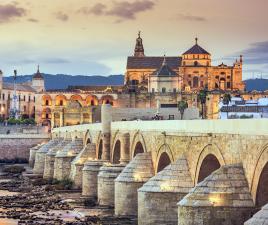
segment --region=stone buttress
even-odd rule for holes
[[[104,165],[102,164],[107,163],[107,161],[101,160],[90,160],[85,163],[82,172],[82,195],[85,197],[96,200],[97,198],[97,190],[98,186],[97,182],[97,178],[100,168]]]
[[[31,148],[30,149],[29,164],[30,167],[33,168],[35,163],[35,159],[36,153],[44,144],[38,144],[38,145]]]
[[[254,204],[249,190],[248,183],[245,176],[243,166],[239,164],[227,165],[222,167],[214,172],[203,181],[196,185],[178,204],[178,225],[240,225],[249,219],[250,214],[254,211]]]
[[[121,216],[125,215],[129,216],[133,216],[137,215],[138,211],[138,195],[137,190],[154,175],[154,171],[151,153],[141,153],[137,154],[135,158],[126,166],[120,174],[115,180],[115,214]]]
[[[194,186],[189,169],[187,160],[184,156],[175,162],[169,165],[155,176],[149,179],[138,191],[138,217],[139,225],[152,225],[156,224],[163,225],[169,224],[170,225],[174,225],[178,223],[177,212],[177,202],[181,200]]]
[[[72,160],[76,157],[83,148],[83,140],[79,138],[76,138],[70,143],[66,145],[62,151],[58,151],[55,157],[54,169],[54,173],[53,178],[59,180],[68,179],[70,175],[71,168],[71,164]]]
[[[51,148],[57,145],[61,140],[62,139],[52,139],[46,144],[41,147],[36,153],[35,158],[35,162],[34,166],[33,171],[35,174],[39,174],[43,175],[44,169],[45,160],[45,156],[49,150]]]
[[[268,225],[268,204],[264,206],[263,207],[259,212],[258,212],[250,219],[246,222],[245,221],[244,225]]]
[[[63,150],[65,146],[69,144],[71,141],[71,139],[65,139],[57,145],[49,150],[45,157],[45,164],[43,178],[46,179],[53,179],[54,173],[54,169],[55,157],[57,153],[58,152]]]
[[[101,205],[110,206],[114,206],[114,200],[115,202],[114,196],[115,184],[115,180],[125,167],[127,165],[123,164],[115,164],[105,163],[100,169],[98,176],[98,182],[97,180],[98,186],[98,203]]]
[[[91,159],[95,159],[96,157],[96,145],[93,143],[88,143],[83,149],[75,158],[72,162],[71,165],[70,179],[74,182],[74,186],[73,187],[77,189],[81,189],[82,187],[82,170],[84,166],[85,162]]]

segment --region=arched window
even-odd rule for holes
[[[199,78],[198,77],[194,77],[193,80],[193,88],[198,88],[199,86]]]
[[[198,62],[196,60],[194,63],[194,66],[198,66]]]
[[[164,86],[162,89],[162,93],[166,93],[166,88]]]

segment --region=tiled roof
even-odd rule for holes
[[[155,70],[160,68],[164,59],[164,57],[146,57],[148,56],[142,57],[136,57],[130,56],[132,57],[128,57],[127,64],[127,69],[155,69]],[[171,69],[178,69],[181,65],[181,57],[166,57],[167,64],[168,64]]]
[[[166,58],[165,58],[161,67],[155,71],[152,75],[157,76],[175,76],[178,74],[175,72],[171,69],[166,61]]]
[[[36,92],[36,90],[29,85],[23,84],[17,84],[17,90],[20,91],[32,92]],[[14,85],[11,83],[3,83],[3,89],[12,90],[14,89]]]
[[[188,54],[206,54],[210,55],[211,54],[207,52],[207,51],[197,44],[195,44],[195,45],[184,53],[183,54],[183,55]]]
[[[268,112],[268,106],[223,106],[220,111],[223,112],[250,112],[254,113],[261,112]]]

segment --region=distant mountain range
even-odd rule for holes
[[[42,74],[45,80],[45,84],[46,90],[61,89],[66,89],[69,85],[76,86],[93,86],[124,85],[124,76],[122,75],[99,76],[93,75],[95,76],[73,75],[69,75],[59,74],[55,75],[47,74]],[[250,80],[245,80],[246,86],[247,91],[254,91],[252,90],[263,91],[268,90],[268,79],[248,79]],[[31,81],[33,75],[21,75],[23,76],[18,76],[17,81],[18,83],[22,83]],[[13,77],[4,77],[4,82],[13,82]]]
[[[75,75],[77,76],[60,74],[55,75],[47,74],[42,74],[45,80],[45,86],[46,90],[62,89],[66,89],[69,85],[76,86],[94,86],[123,85],[124,83],[124,76],[122,75],[112,75],[105,77],[107,76],[91,76]],[[17,82],[19,83],[23,83],[31,81],[33,75],[23,75],[17,77]],[[13,82],[13,77],[4,77],[4,82]]]

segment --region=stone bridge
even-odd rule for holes
[[[139,225],[160,224],[201,225],[236,225],[267,224],[268,196],[268,120],[262,119],[238,120],[146,121],[133,121],[111,122],[110,106],[104,105],[102,109],[102,123],[57,128],[53,130],[53,138],[49,143],[38,148],[31,149],[30,161],[35,161],[34,172],[43,176],[48,179],[60,179],[71,178],[74,183],[74,188],[81,188],[84,197],[97,199],[100,205],[114,206],[116,216],[138,216]],[[258,211],[257,215],[251,217]]]

